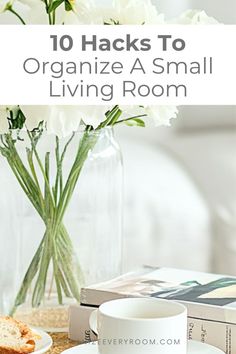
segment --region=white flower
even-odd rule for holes
[[[151,0],[114,0],[114,7],[117,14],[121,24],[151,24],[164,23],[164,15],[157,12],[157,8],[152,4]]]
[[[105,23],[112,24],[116,23],[121,24],[164,24],[164,15],[158,13],[156,7],[152,4],[151,0],[114,0],[111,4],[106,7],[100,5],[95,5],[93,0],[69,0],[74,11],[65,11],[65,7],[63,2],[56,10],[56,24],[103,24]],[[21,7],[18,12],[24,19],[27,24],[48,24],[49,19],[46,10],[44,1],[40,0],[11,0],[18,4],[22,4],[23,10]],[[0,0],[0,4],[2,2],[6,3],[7,0]]]
[[[156,8],[152,3],[151,0],[114,0],[110,6],[106,7],[99,6],[93,10],[92,19],[87,19],[87,22],[98,24],[102,24],[106,23],[111,25],[116,24],[126,25],[127,24],[164,24],[164,14],[159,14]]]
[[[113,107],[107,106],[81,106],[77,109],[79,109],[79,113],[83,121],[86,125],[90,125],[94,127],[92,128],[97,128],[106,118],[105,113],[111,109]]]
[[[46,125],[47,133],[50,134],[56,135],[60,138],[62,138],[66,137],[70,135],[74,132],[78,131],[79,127],[81,123],[81,115],[79,114],[78,107],[76,106],[50,106],[51,110],[49,115],[46,119]]]
[[[56,24],[77,24],[84,23],[86,18],[88,18],[90,13],[91,13],[91,9],[93,5],[92,0],[70,0],[71,5],[74,11],[66,11],[64,3],[61,4],[56,10]],[[24,17],[26,24],[48,24],[49,22],[48,14],[46,12],[46,8],[44,2],[40,0],[17,0],[25,6]]]
[[[20,107],[26,118],[26,127],[30,130],[32,130],[38,126],[41,121],[45,122],[46,129],[48,134],[52,134],[56,135],[60,138],[66,137],[79,130],[79,128],[82,122],[87,125],[91,125],[96,129],[100,123],[106,119],[105,114],[110,108],[106,106],[22,106]]]
[[[2,11],[3,13],[4,8],[1,7],[1,4],[5,2],[11,6],[15,13],[15,14],[11,13],[11,15],[9,18],[11,24],[20,24],[21,22],[17,16],[16,15],[17,13],[26,24],[48,24],[48,16],[46,12],[46,8],[44,2],[40,0],[14,0],[8,1],[4,0],[0,0],[0,15]]]
[[[131,117],[138,117],[144,115],[146,115],[146,117],[141,117],[146,123],[148,125],[153,122],[155,126],[170,126],[170,122],[172,118],[177,118],[178,110],[179,109],[175,106],[155,106],[157,105],[149,106],[136,106],[133,105],[129,106],[123,106],[119,107],[121,108],[123,112],[123,117],[121,118],[125,119]]]
[[[177,118],[178,110],[179,109],[175,106],[145,106],[144,109],[148,117],[149,118],[150,118],[154,121],[154,125],[158,127],[159,126],[170,126],[170,123],[171,119]]]
[[[79,128],[82,122],[86,125],[91,125],[95,128],[97,128],[101,122],[105,120],[105,114],[109,108],[106,106],[51,106],[51,110],[49,115],[46,119],[46,125],[48,134],[54,134],[61,138],[66,137],[79,130]]]
[[[143,112],[143,107],[135,105],[127,105],[123,106],[124,105],[120,106],[120,108],[122,111],[123,115],[125,115],[125,118],[134,117],[141,114],[145,114],[145,112]]]
[[[15,4],[14,9],[24,20],[27,24],[48,24],[48,16],[46,12],[46,8],[44,2],[40,0],[15,0]]]
[[[91,0],[71,0],[71,4],[73,8],[73,11],[64,11],[64,14],[61,14],[62,18],[63,16],[63,21],[60,23],[64,23],[69,25],[72,24],[80,24],[93,23],[92,18],[95,7],[94,2]]]
[[[188,10],[182,14],[176,21],[180,24],[195,25],[200,25],[215,24],[219,24],[219,22],[215,19],[213,17],[209,17],[206,13],[205,11],[192,10]]]
[[[32,130],[38,127],[39,123],[43,121],[46,121],[47,118],[50,114],[51,109],[50,106],[23,106],[25,105],[21,106],[20,107],[26,119],[25,126],[26,124],[27,129],[31,131]]]
[[[82,123],[86,125],[91,125],[95,130],[106,118],[105,113],[111,109],[111,106],[22,106],[20,107],[26,118],[26,126],[30,131],[39,126],[37,125],[44,120],[46,129],[48,134],[56,135],[60,138],[68,137],[70,135],[74,132],[78,131]],[[170,126],[170,120],[177,117],[178,109],[174,106],[147,106],[143,107],[134,105],[132,106],[121,106],[122,116],[120,119],[124,119],[132,117],[138,117],[141,115],[147,115],[146,119],[142,118],[148,123],[152,120],[155,126]]]
[[[40,122],[44,121],[46,129],[48,134],[53,134],[57,135],[61,138],[66,136],[70,134],[74,131],[78,130],[79,125],[82,118],[78,118],[78,108],[71,106],[20,106],[20,107],[26,118],[26,124],[27,129],[32,130],[38,126]]]

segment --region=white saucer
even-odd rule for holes
[[[189,341],[187,354],[225,354],[220,350],[212,346],[199,342],[193,341]],[[97,343],[93,342],[94,343],[80,345],[67,350],[62,352],[61,354],[98,354],[98,350]]]
[[[44,331],[33,328],[31,328],[34,333],[38,335],[39,335],[40,339],[38,339],[34,342],[36,342],[35,352],[34,350],[33,354],[42,354],[47,352],[51,347],[53,342],[51,337],[45,332]]]

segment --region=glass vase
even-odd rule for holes
[[[17,283],[18,289],[11,307],[11,314],[31,325],[42,328],[48,331],[66,331],[68,327],[68,306],[80,300],[80,292],[81,286],[107,280],[121,273],[122,255],[122,213],[123,189],[122,158],[120,148],[114,137],[112,128],[107,128],[96,131],[82,132],[73,135],[70,139],[63,140],[44,134],[32,138],[38,144],[35,152],[28,145],[28,136],[17,143],[15,154],[19,155],[21,163],[29,172],[38,186],[41,196],[35,195],[33,200],[26,192],[21,183],[16,184],[14,192],[21,206],[16,214],[11,210],[12,214],[17,215],[18,229],[14,231],[19,242],[13,246],[14,252],[18,254],[18,274]],[[29,178],[28,182],[30,190],[34,191],[33,187]],[[7,143],[11,146],[11,138]],[[19,170],[22,175],[25,170]]]

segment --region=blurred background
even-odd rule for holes
[[[180,116],[172,123],[172,128],[152,129],[128,129],[122,127],[118,133],[118,138],[122,147],[125,167],[126,204],[125,219],[125,247],[126,253],[125,268],[129,269],[138,264],[142,263],[169,266],[231,274],[235,275],[236,263],[236,142],[236,107],[193,106],[195,107],[180,107]],[[213,16],[219,21],[225,24],[236,24],[236,4],[235,0],[222,1],[218,0],[160,0],[155,2],[160,12],[164,12],[169,17],[177,16],[189,8],[205,10],[209,16]],[[132,249],[132,257],[129,256]]]
[[[166,0],[152,0],[157,6],[160,12],[164,12],[168,17],[173,17],[178,16],[182,12],[188,9],[198,9],[205,10],[209,16],[213,16],[219,21],[225,24],[236,24],[236,2],[233,0],[228,0],[224,1],[218,0],[180,0],[176,1]]]

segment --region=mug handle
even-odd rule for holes
[[[97,335],[98,335],[97,323],[98,311],[99,310],[96,310],[92,312],[89,318],[89,324],[92,331]]]

